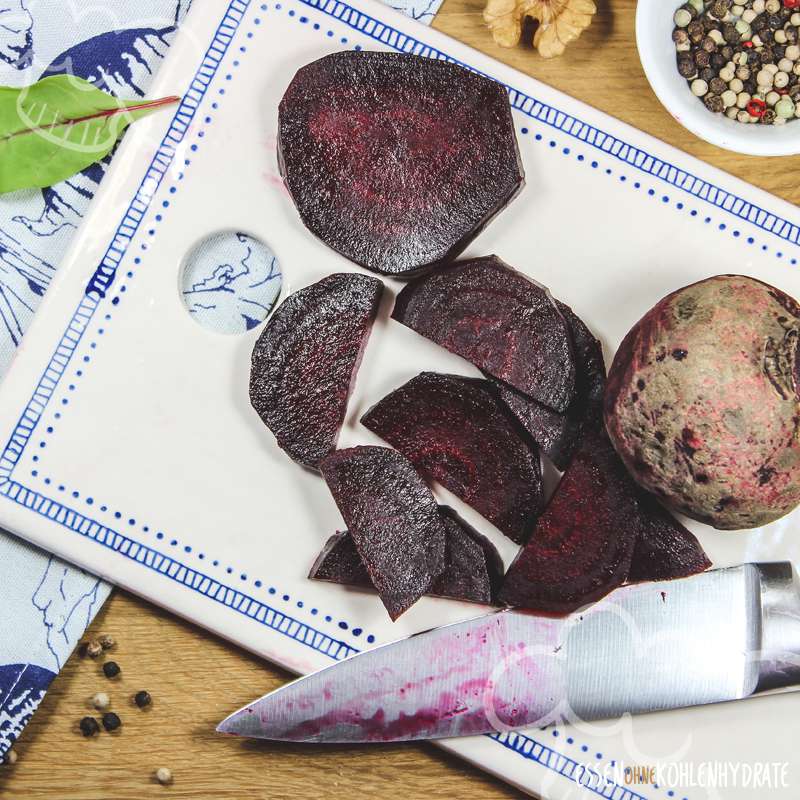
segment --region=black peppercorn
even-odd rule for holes
[[[98,722],[92,717],[87,716],[81,719],[79,725],[80,730],[84,737],[91,737],[97,734],[100,729]]]
[[[774,53],[771,47],[764,46],[762,49],[760,54],[762,63],[767,64],[774,63],[775,59],[774,57]]]
[[[710,66],[718,71],[725,67],[727,62],[723,55],[719,52],[711,54]]]
[[[789,90],[789,97],[796,102],[797,102],[800,97],[800,83],[794,83]]]
[[[720,51],[721,55],[725,58],[726,62],[732,60],[734,53],[734,49],[729,45],[725,45]]]
[[[768,108],[760,118],[760,124],[773,124],[777,116],[776,112],[772,109]]]
[[[685,29],[681,28],[675,28],[672,33],[672,39],[674,43],[679,44],[684,44],[688,43],[689,39],[688,35]]]
[[[716,73],[709,66],[699,71],[698,76],[700,78],[708,83],[715,77]]]
[[[718,76],[717,76],[708,81],[709,88],[712,93],[720,95],[728,89],[728,83]]]
[[[709,53],[702,49],[698,49],[694,54],[694,59],[697,66],[701,68],[708,67],[710,63],[710,57]]]
[[[103,664],[103,672],[107,678],[113,678],[119,675],[121,671],[120,667],[115,661],[109,661]]]
[[[710,54],[716,52],[717,46],[713,39],[706,37],[702,40],[701,45],[702,49]]]
[[[693,78],[697,71],[693,58],[687,54],[681,54],[677,60],[678,70],[681,76],[687,79]]]
[[[151,695],[145,690],[141,690],[135,694],[133,699],[136,706],[140,708],[144,708],[150,705],[152,701]]]
[[[689,13],[693,21],[698,16],[698,12],[696,8],[690,3],[685,3],[681,8]]]
[[[742,91],[748,94],[752,95],[756,93],[757,89],[757,85],[756,81],[752,78],[743,81],[743,87]]]
[[[702,23],[696,20],[688,25],[686,29],[690,40],[692,43],[699,44],[705,36],[705,29]]]
[[[721,97],[711,93],[707,93],[703,99],[703,101],[709,110],[715,113],[721,113],[724,109],[724,104]]]
[[[758,33],[763,30],[768,26],[767,16],[762,13],[752,20],[750,24],[751,29],[754,33]]]
[[[789,44],[796,44],[799,38],[798,31],[794,26],[790,26],[785,29],[786,38]]]
[[[776,30],[782,27],[783,23],[781,17],[776,14],[771,14],[768,18],[768,25],[771,30]]]
[[[738,43],[741,39],[741,38],[734,25],[729,23],[723,24],[722,34],[725,41],[729,44]]]
[[[702,16],[702,22],[707,33],[708,32],[718,28],[718,21],[709,16]]]
[[[778,61],[785,57],[786,49],[785,45],[775,44],[772,49],[774,60]]]
[[[103,715],[102,720],[103,726],[107,732],[112,732],[118,730],[122,724],[121,720],[118,715],[112,712],[108,712]]]
[[[730,8],[730,0],[714,0],[710,8],[710,13],[715,17],[720,20],[726,16]]]
[[[760,65],[761,61],[761,55],[757,50],[752,49],[747,51],[747,64],[752,67]]]

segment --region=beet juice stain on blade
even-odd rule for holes
[[[307,228],[335,251],[373,271],[402,277],[458,256],[469,243],[518,192],[524,180],[507,93],[502,85],[453,63],[409,54],[347,51],[328,55],[298,70],[279,106],[279,162],[287,187]]]
[[[383,288],[381,281],[373,277],[350,273],[332,274],[289,296],[278,308],[259,337],[253,350],[249,392],[252,405],[268,428],[273,432],[280,447],[296,461],[307,466],[316,467],[320,459],[335,449],[353,382],[377,312]]]
[[[398,295],[392,315],[394,319],[450,351],[466,359],[485,372],[503,381],[555,411],[564,412],[572,400],[575,387],[575,363],[569,328],[566,321],[547,290],[494,256],[459,262],[412,281]]]
[[[542,477],[538,448],[509,417],[489,383],[479,379],[425,372],[414,378],[385,397],[361,418],[361,423],[403,453],[426,476],[439,482],[484,516],[510,538],[519,543],[526,541],[542,505]]]
[[[361,446],[334,452],[320,462],[320,468],[375,588],[393,620],[397,618],[430,589],[431,585],[444,569],[446,530],[433,495],[413,466],[403,455],[387,448]]]

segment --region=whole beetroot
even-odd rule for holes
[[[610,371],[605,399],[605,422],[613,444],[637,481],[681,512],[722,530],[760,527],[786,514],[800,502],[800,458],[797,348],[800,331],[800,307],[790,296],[767,284],[745,276],[721,275],[688,286],[665,297],[636,324],[622,342]]]

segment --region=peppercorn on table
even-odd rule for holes
[[[118,641],[112,653],[121,673],[108,679],[99,660],[74,654],[16,747],[18,763],[0,768],[0,797],[9,799],[122,800],[154,797],[231,798],[313,798],[337,794],[367,797],[494,798],[521,796],[512,788],[430,746],[342,747],[318,748],[226,740],[214,734],[214,726],[229,710],[288,680],[286,673],[146,603],[120,592],[114,597],[89,631],[88,639],[107,632]],[[495,45],[482,21],[482,0],[445,0],[434,27],[743,179],[796,204],[800,199],[800,187],[795,178],[800,157],[775,159],[744,157],[720,150],[691,136],[666,113],[650,90],[639,63],[634,36],[635,0],[601,0],[593,25],[558,59],[543,61],[528,45],[506,50]],[[112,734],[85,740],[78,731],[79,720],[91,712],[87,701],[100,691],[110,695],[110,710],[120,718],[121,727]],[[141,690],[149,693],[153,701],[140,709],[131,698]],[[173,783],[161,787],[155,777],[158,769],[171,770]]]

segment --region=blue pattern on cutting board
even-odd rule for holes
[[[7,498],[169,578],[336,660],[357,652],[356,648],[127,536],[11,479],[14,469],[98,307],[103,303],[129,244],[148,208],[151,195],[145,198],[139,190],[57,348],[0,459],[0,490]],[[581,121],[508,87],[512,105],[523,113],[623,163],[748,223],[775,237],[796,244],[799,227],[750,203]],[[158,186],[175,153],[175,146],[182,140],[250,2],[233,0],[190,90],[174,117],[173,123],[145,177]],[[445,59],[446,55],[336,0],[298,0],[395,49]],[[501,745],[574,781],[579,763],[519,732],[491,735]],[[600,796],[631,799],[644,797],[618,785],[609,783],[588,788]],[[659,198],[665,207],[672,205],[669,195]],[[587,165],[602,174],[598,160]],[[603,166],[606,175],[614,176],[614,169]],[[92,361],[88,353],[82,357],[83,364]],[[656,190],[649,188],[646,194],[654,198]],[[725,231],[728,225],[719,222],[719,231]],[[631,184],[636,191],[642,187],[638,181]],[[586,157],[580,152],[575,156],[580,162]],[[570,155],[570,148],[564,146],[563,155]],[[162,206],[169,209],[170,201],[164,200]],[[697,217],[697,208],[687,212]],[[627,182],[627,174],[617,177]],[[119,303],[118,294],[110,302]],[[684,210],[680,200],[675,207]],[[555,139],[548,146],[557,148]],[[224,96],[224,87],[216,91]],[[705,216],[705,225],[713,220]],[[333,37],[333,30],[323,32]]]

